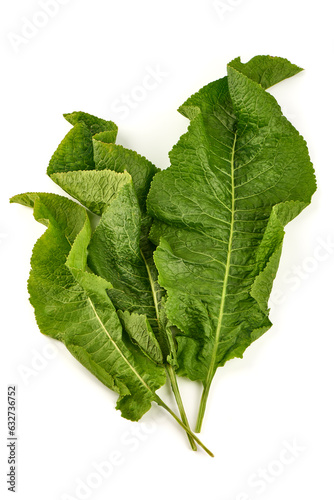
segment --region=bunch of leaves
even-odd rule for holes
[[[30,297],[41,332],[62,341],[73,355],[108,387],[119,394],[117,407],[125,418],[138,421],[154,402],[166,409],[186,431],[192,448],[196,449],[195,441],[211,454],[190,430],[178,387],[176,373],[204,384],[196,430],[200,431],[211,382],[218,367],[235,357],[241,357],[248,346],[270,328],[268,300],[280,259],[285,226],[309,204],[316,187],[315,180],[305,141],[283,115],[274,97],[267,92],[267,88],[302,70],[285,59],[259,55],[244,65],[239,58],[229,63],[226,77],[211,83],[189,98],[179,110],[190,122],[189,128],[170,153],[171,166],[162,172],[145,158],[116,144],[117,128],[115,124],[82,112],[63,115],[73,126],[52,156],[47,172],[51,179],[81,204],[54,194],[31,193],[15,196],[10,200],[33,208],[35,219],[49,227],[34,247],[29,280]],[[169,378],[180,414],[180,419],[156,393]],[[99,219],[92,232],[90,212]]]

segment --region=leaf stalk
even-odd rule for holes
[[[180,419],[164,402],[160,397],[156,395],[155,400],[157,404],[165,409],[178,423],[187,433],[189,435],[194,439],[198,445],[202,447],[202,448],[210,457],[214,457],[214,455],[201,441],[191,430],[191,429],[184,424]]]
[[[180,393],[174,368],[169,364],[167,364],[166,368],[170,381],[171,385],[175,398],[180,414],[182,420],[185,425],[190,428],[188,420],[183,403]],[[187,433],[187,434],[192,450],[196,451],[197,447],[195,442],[191,434]]]

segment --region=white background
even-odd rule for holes
[[[34,0],[1,2],[1,140],[1,311],[0,470],[1,498],[13,498],[7,490],[6,409],[7,384],[18,384],[18,473],[17,500],[128,499],[210,498],[214,500],[265,500],[333,498],[333,375],[333,275],[334,271],[333,182],[333,30],[330,0],[221,0],[220,7],[212,0],[125,0],[63,0],[54,16],[40,16],[41,4]],[[256,54],[282,55],[306,70],[271,90],[288,117],[307,140],[317,176],[318,190],[310,207],[288,226],[280,268],[271,305],[273,328],[247,350],[243,360],[232,360],[215,376],[202,433],[203,440],[215,453],[215,458],[191,451],[182,431],[156,406],[137,425],[124,420],[114,408],[116,397],[79,365],[61,345],[39,334],[26,290],[32,246],[43,230],[27,208],[8,204],[8,197],[26,191],[60,191],[45,174],[49,158],[69,128],[61,113],[82,110],[117,122],[120,129],[118,142],[139,152],[164,169],[168,164],[168,152],[188,124],[176,111],[178,106],[203,85],[225,75],[226,63],[238,56],[245,62]],[[181,380],[181,387],[192,425],[196,416],[200,387]],[[131,96],[131,107],[119,109],[125,93]],[[106,461],[104,470],[107,478],[96,472],[96,465]],[[156,81],[144,77],[153,71],[161,72]],[[45,26],[28,30],[27,20]],[[296,446],[295,456],[285,450],[288,446]],[[163,389],[162,395],[168,399],[171,395]],[[155,88],[145,89],[144,82]]]

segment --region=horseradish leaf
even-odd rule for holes
[[[167,310],[168,319],[180,329],[177,336],[179,373],[193,380],[200,380],[204,386],[197,427],[199,432],[211,381],[218,367],[235,357],[241,357],[248,346],[271,327],[267,304],[279,260],[284,233],[283,227],[309,204],[316,187],[313,170],[305,141],[283,115],[275,99],[263,89],[301,70],[285,60],[261,56],[244,65],[237,59],[228,66],[228,76],[206,86],[187,100],[180,110],[191,122],[187,132],[170,153],[171,166],[154,177],[148,197],[148,211],[156,220],[151,235],[156,244],[160,243],[154,256],[159,274],[159,284],[168,291]]]
[[[139,203],[143,207],[145,207],[147,194],[153,177],[158,170],[150,161],[135,152],[115,143],[117,135],[117,127],[113,122],[104,120],[83,112],[74,112],[63,116],[74,126],[60,144],[51,159],[47,170],[48,174],[56,183],[60,183],[61,176],[53,175],[61,172],[95,170],[109,170],[117,172],[122,172],[126,171],[131,175]]]
[[[108,170],[99,171],[78,171],[54,174],[51,176],[63,189],[101,217],[92,237],[89,247],[88,264],[94,273],[102,277],[112,284],[112,288],[107,292],[120,315],[124,327],[132,340],[149,358],[166,366],[183,422],[189,426],[179,391],[174,370],[177,363],[175,351],[175,343],[165,311],[164,291],[158,284],[156,267],[153,260],[153,252],[155,248],[148,237],[152,221],[145,211],[145,204],[139,202],[138,195],[128,173],[122,174]],[[193,439],[189,436],[192,448],[196,449]],[[149,179],[149,175],[145,170],[141,173]],[[141,169],[140,161],[136,167],[139,173]]]
[[[233,68],[259,84],[265,89],[266,89],[285,79],[293,76],[302,71],[302,68],[292,64],[286,59],[278,57],[262,56],[256,56],[246,63],[242,63],[239,57],[229,63],[229,67]]]
[[[90,223],[84,208],[62,196],[40,193],[29,193],[13,197],[11,201],[34,208],[34,216],[36,220],[46,225],[48,229],[37,242],[34,248],[31,263],[32,267],[28,285],[30,300],[35,309],[36,319],[41,332],[63,342],[71,353],[105,385],[119,394],[117,409],[121,410],[123,417],[132,420],[138,420],[151,407],[151,402],[157,400],[155,391],[165,383],[165,370],[157,365],[137,349],[124,330],[114,307],[107,294],[112,285],[103,279],[87,271],[87,248],[90,238]]]
[[[190,122],[189,128],[170,153],[171,166],[163,173],[145,158],[116,144],[117,125],[81,111],[63,115],[73,126],[51,158],[47,173],[57,184],[98,217],[93,219],[96,230],[92,233],[86,209],[62,196],[39,193],[19,195],[10,200],[33,208],[35,219],[46,225],[47,230],[34,247],[29,285],[29,291],[39,327],[43,333],[63,342],[74,356],[107,386],[119,394],[117,406],[126,418],[137,420],[148,410],[153,400],[166,409],[188,434],[192,447],[196,450],[195,441],[211,454],[190,430],[178,389],[175,372],[203,383],[203,390],[196,430],[200,430],[211,383],[216,370],[231,358],[241,357],[248,346],[270,328],[268,300],[279,263],[284,235],[284,226],[308,205],[316,188],[314,174],[305,141],[283,115],[277,102],[265,89],[300,72],[301,68],[282,58],[258,55],[245,64],[237,57],[228,66],[227,76],[206,86],[189,98],[179,110]],[[165,382],[167,371],[182,420],[155,393]]]

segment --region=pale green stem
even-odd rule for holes
[[[190,428],[186,426],[174,412],[156,395],[155,400],[157,404],[165,409],[179,424],[187,433],[189,435],[191,435],[194,440],[197,444],[203,448],[203,449],[209,456],[214,457],[213,453],[204,445],[196,435],[192,432]]]
[[[202,393],[198,415],[195,430],[197,433],[201,432],[201,429],[207,402],[209,392],[211,384],[212,378],[211,381],[205,385]]]
[[[167,364],[166,368],[171,384],[171,385],[175,398],[180,414],[181,418],[183,422],[188,428],[190,427],[181,397],[176,377],[174,369],[171,365]],[[197,447],[194,440],[190,433],[187,434],[192,450],[197,451]]]
[[[166,371],[168,373],[172,388],[177,404],[180,414],[182,420],[186,427],[189,428],[189,424],[182,401],[177,382],[174,370],[168,362],[165,362]],[[145,264],[146,269],[150,284],[157,318],[159,331],[161,334],[160,330],[161,326],[158,300],[155,289],[154,282],[149,265],[142,250],[140,250],[141,256]],[[170,350],[175,360],[176,358],[176,353],[174,347],[172,335],[168,328],[166,332]],[[188,432],[188,438],[192,449],[196,451],[197,449],[193,439]],[[163,338],[163,334],[159,336],[160,342]]]

